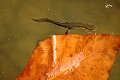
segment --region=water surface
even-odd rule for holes
[[[75,22],[90,23],[97,26],[97,30],[90,33],[97,33],[116,34],[120,34],[120,0],[0,0],[0,64],[1,62],[0,71],[0,80],[15,80],[15,79],[23,70],[31,54],[38,42],[54,34],[64,34],[66,30],[67,29],[48,23],[37,23],[31,20],[31,18],[48,18],[56,20],[62,22]],[[120,66],[120,53],[112,69],[111,74],[109,80],[119,80],[120,69],[119,64]],[[84,30],[71,30],[70,33],[82,34],[86,34]]]

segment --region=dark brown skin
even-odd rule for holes
[[[85,24],[77,22],[67,22],[63,23],[59,22],[46,18],[43,18],[39,19],[31,19],[37,22],[50,22],[56,25],[66,28],[68,28],[68,30],[64,33],[67,34],[69,33],[67,32],[71,29],[77,29],[81,28],[79,29],[91,30],[95,30],[97,28],[93,25]]]

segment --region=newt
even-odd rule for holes
[[[46,18],[36,19],[32,19],[34,18],[31,19],[37,22],[49,22],[62,27],[67,28],[67,32],[66,30],[65,34],[68,34],[68,31],[71,29],[78,29],[81,28],[79,29],[90,30],[95,30],[96,28],[94,25],[81,23],[77,22],[66,22],[64,23],[55,21],[55,20],[50,19]]]

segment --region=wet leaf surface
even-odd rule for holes
[[[39,43],[39,44],[35,49],[32,54],[30,59],[27,64],[24,70],[19,76],[16,80],[107,80],[109,76],[110,70],[112,66],[120,48],[120,35],[99,34],[95,35],[96,34],[83,35],[85,36],[73,34],[69,34],[67,35],[54,35]]]

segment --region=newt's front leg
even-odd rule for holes
[[[71,28],[68,28],[66,32],[64,33],[67,34],[68,34]]]

